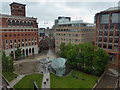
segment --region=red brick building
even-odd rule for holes
[[[110,55],[110,59],[111,63],[115,64],[117,67],[120,63],[120,7],[114,7],[110,8],[104,11],[100,11],[102,12],[96,14],[95,16],[96,30],[95,45],[96,46],[102,48]]]
[[[37,54],[38,52],[38,27],[37,18],[30,17],[26,17],[25,11],[25,7],[26,5],[18,3],[12,2],[14,3],[10,4],[11,10],[11,15],[8,15],[0,14],[1,21],[2,21],[1,25],[2,35],[2,47],[6,54],[7,55],[9,55],[11,52],[15,57],[15,51],[17,46],[19,46],[22,50],[22,54],[23,52],[24,56],[28,55]]]

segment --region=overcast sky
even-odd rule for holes
[[[70,16],[72,20],[77,20],[81,19],[85,22],[94,23],[94,15],[99,12],[109,8],[109,7],[113,7],[118,6],[118,2],[46,2],[43,0],[40,2],[17,2],[20,3],[26,4],[26,16],[31,17],[32,17],[32,16],[37,18],[37,20],[39,28],[46,27],[50,27],[50,29],[53,25],[54,24],[54,20],[58,18],[58,16]],[[2,2],[2,14],[10,14],[8,15],[12,14],[10,12],[10,8],[9,4],[13,2]]]

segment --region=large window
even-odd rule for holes
[[[15,26],[15,20],[12,20],[12,25]]]
[[[109,14],[103,14],[102,16],[101,14],[101,19],[100,23],[103,24],[109,23]]]
[[[16,24],[18,27],[19,25],[19,21],[17,19]]]
[[[23,22],[21,20],[20,22],[20,26],[23,26]]]
[[[111,21],[113,21],[110,23],[120,23],[120,13],[112,13]]]
[[[24,26],[27,26],[27,24],[25,20],[24,22]]]
[[[7,22],[8,26],[11,26],[11,21],[9,19]]]

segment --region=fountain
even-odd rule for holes
[[[53,51],[49,50],[47,55],[46,58],[43,59],[39,61],[41,66],[42,66],[45,71],[48,70],[51,72],[55,73],[57,75],[62,76],[65,72],[65,64],[66,60],[63,58],[57,58],[53,59],[49,57],[52,56],[50,57],[56,56],[51,52]]]

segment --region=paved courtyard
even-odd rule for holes
[[[103,76],[100,81],[97,85],[96,88],[115,88],[117,82],[118,76],[118,72],[116,68],[114,67],[108,67],[108,68]]]

